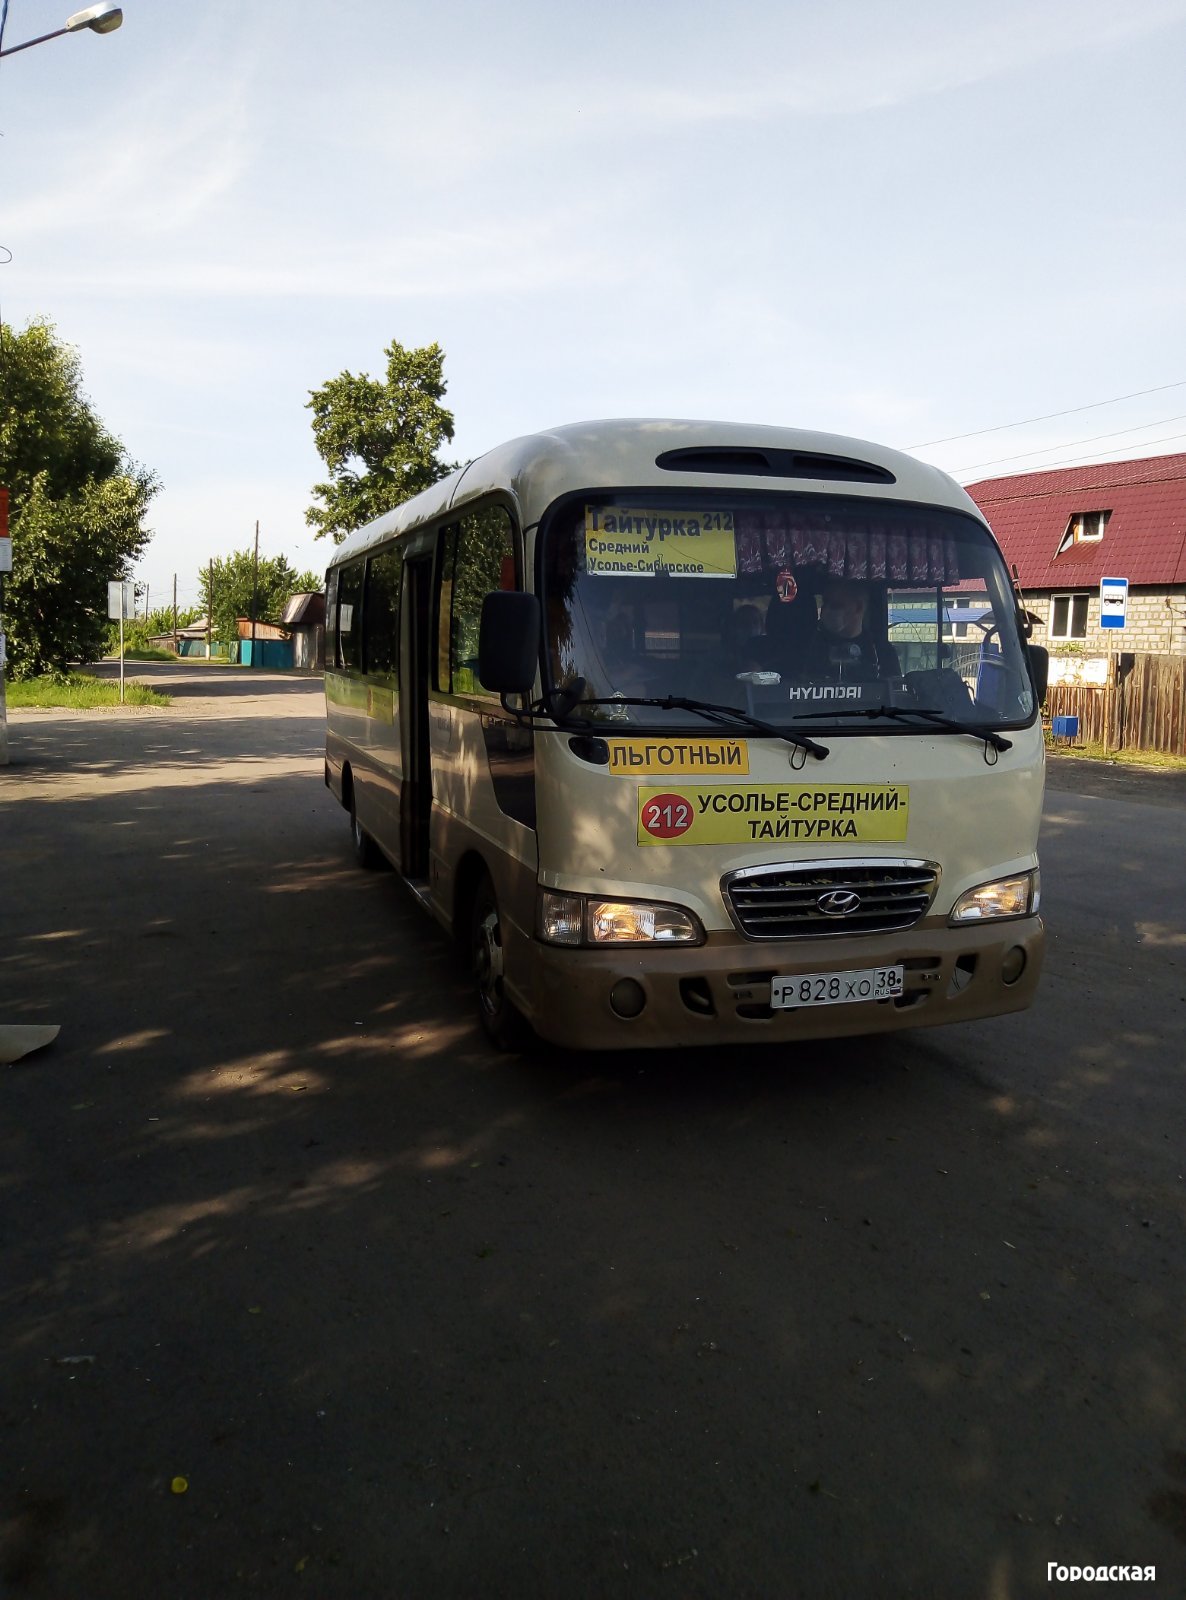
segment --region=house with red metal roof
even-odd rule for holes
[[[1186,452],[1101,465],[1048,470],[986,480],[965,486],[991,525],[1010,565],[1015,566],[1026,609],[1042,623],[1034,629],[1034,642],[1046,643],[1055,654],[1106,655],[1112,651],[1186,654]],[[1100,619],[1100,585],[1103,578],[1127,578],[1129,587],[1124,628],[1103,628]]]

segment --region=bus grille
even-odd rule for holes
[[[939,866],[923,861],[848,861],[840,863],[818,862],[750,868],[728,875],[721,886],[738,927],[750,939],[778,939],[838,936],[901,931],[914,925],[930,907],[939,882]]]

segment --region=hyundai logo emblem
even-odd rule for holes
[[[859,908],[861,904],[860,896],[852,890],[834,890],[823,894],[817,900],[817,908],[823,915],[833,917],[842,917],[854,914]]]

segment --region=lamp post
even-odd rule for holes
[[[87,30],[102,34],[114,31],[121,26],[123,18],[122,8],[112,0],[101,1],[69,16],[64,27],[7,49],[0,48],[0,57],[6,57],[65,34]],[[7,765],[10,761],[5,686],[6,644],[3,625],[3,584],[0,578],[0,766]],[[7,519],[8,499],[7,490],[0,490],[3,500],[3,515],[0,527],[0,572],[11,571],[11,543]],[[3,13],[0,13],[0,46],[3,38]],[[2,355],[2,325],[0,325],[0,355]]]
[[[0,49],[0,57],[5,57],[46,41],[66,34],[87,30],[102,34],[116,30],[121,26],[123,18],[122,8],[111,0],[103,0],[71,16],[63,27],[7,49]]]

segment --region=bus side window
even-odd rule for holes
[[[326,587],[325,653],[327,666],[332,668],[340,665],[337,650],[337,615],[338,593],[338,573],[336,569],[327,572]]]
[[[437,616],[436,687],[446,693],[451,692],[450,653],[449,644],[450,639],[455,562],[458,530],[455,524],[441,530],[439,542],[438,567]]]
[[[367,561],[363,615],[363,659],[365,672],[394,679],[397,669],[398,612],[402,559],[400,552],[394,549],[372,557]]]
[[[513,531],[510,516],[503,507],[493,506],[463,517],[459,530],[452,599],[451,660],[453,692],[462,694],[487,693],[477,676],[478,639],[482,604],[486,594],[499,589],[515,587]]]
[[[360,560],[340,569],[338,588],[338,660],[343,668],[357,670],[361,668],[361,606],[363,586],[364,563]]]
[[[489,694],[477,677],[478,640],[482,603],[486,594],[501,588],[511,589],[516,586],[513,528],[509,514],[501,507],[491,507],[466,515],[456,530],[451,560],[443,567],[441,590],[441,640],[440,687],[449,689],[456,695]],[[448,655],[446,660],[444,622],[446,601],[449,607]]]

